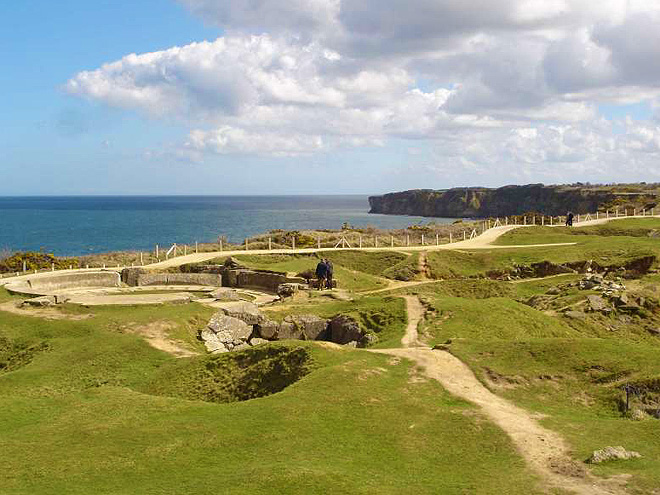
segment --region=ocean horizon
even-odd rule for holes
[[[167,246],[173,243],[188,244],[211,242],[223,235],[231,243],[240,243],[246,238],[272,230],[339,229],[345,223],[358,227],[399,228],[431,222],[450,223],[456,219],[392,215],[369,214],[368,195],[226,195],[218,196],[184,195],[122,196],[118,195],[90,196],[0,196],[0,251],[38,251],[51,252],[59,256],[76,256],[106,252],[135,250],[152,251],[155,245]]]

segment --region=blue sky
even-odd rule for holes
[[[446,25],[413,18],[402,0],[356,0],[339,15],[334,1],[318,0],[309,11],[293,0],[250,2],[246,0],[25,1],[0,4],[0,51],[6,67],[0,74],[0,195],[135,194],[246,194],[377,193],[411,188],[539,182],[660,180],[659,74],[651,67],[627,65],[640,58],[626,36],[639,31],[632,22],[660,25],[660,8],[646,5],[644,12],[603,8],[596,18],[575,14],[582,26],[577,31],[569,13],[547,9],[510,12],[498,1],[487,14],[475,11],[470,0],[460,4],[436,0],[438,17],[453,22],[449,37]],[[538,18],[561,33],[539,43],[539,33],[529,20]],[[370,32],[359,32],[361,15],[377,21]],[[654,39],[643,40],[647,56],[653,56]],[[143,103],[144,94],[156,95],[149,105]],[[119,67],[109,71],[103,64],[119,62]],[[411,41],[407,23],[417,29]],[[479,51],[463,48],[479,42]],[[134,53],[138,63],[123,58]],[[467,17],[456,10],[469,9]]]

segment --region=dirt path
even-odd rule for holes
[[[423,347],[418,338],[418,326],[426,311],[417,296],[405,296],[408,319],[408,324],[402,341],[403,349],[386,349],[373,351],[411,360],[423,368],[428,377],[436,380],[450,393],[479,406],[486,417],[502,429],[511,439],[519,452],[533,471],[540,475],[548,487],[582,495],[595,495],[624,493],[619,479],[614,478],[607,480],[594,477],[582,465],[571,458],[569,448],[564,439],[558,434],[541,426],[529,412],[494,394],[481,383],[467,365],[448,352],[428,349]]]
[[[549,487],[579,494],[590,495],[615,494],[625,493],[616,479],[606,480],[593,477],[582,465],[571,458],[569,447],[560,435],[539,425],[530,413],[495,395],[482,385],[467,366],[448,352],[419,348],[382,350],[378,352],[409,359],[423,367],[427,376],[438,381],[449,392],[479,406],[487,418],[501,428],[511,439],[519,452],[531,468],[540,475]]]
[[[419,340],[418,327],[425,314],[425,309],[417,296],[404,296],[408,321],[405,333],[400,343],[406,348],[422,346]]]
[[[420,281],[425,281],[431,279],[430,273],[430,269],[428,265],[427,258],[427,251],[420,251],[418,258],[418,273],[419,273],[418,277]]]
[[[172,339],[168,336],[167,332],[173,328],[173,323],[166,321],[156,321],[145,325],[129,327],[127,331],[141,336],[146,340],[148,344],[157,349],[170,354],[178,358],[182,358],[195,356],[199,354],[186,347],[183,342]]]

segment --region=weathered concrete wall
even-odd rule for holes
[[[304,279],[296,277],[287,277],[284,273],[260,271],[245,269],[229,269],[224,271],[224,282],[225,286],[237,288],[249,288],[266,290],[272,292],[276,292],[279,286],[284,283],[294,283],[303,284],[307,282]]]
[[[28,284],[32,289],[41,291],[60,290],[82,287],[120,287],[120,273],[109,271],[104,272],[89,272],[75,273],[37,277],[28,279]]]
[[[120,277],[119,273],[111,271],[100,271],[98,272],[86,272],[59,274],[48,274],[36,275],[26,280],[19,281],[12,283],[6,285],[7,290],[15,294],[34,295],[41,295],[63,290],[90,287],[120,287]]]
[[[142,273],[137,275],[137,286],[165,285],[190,285],[211,286],[222,287],[222,276],[218,274],[205,274],[183,273]]]

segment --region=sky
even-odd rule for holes
[[[197,194],[373,194],[410,189],[538,183],[660,181],[660,1],[654,0],[436,0],[33,0],[0,3],[0,52],[5,66],[0,72],[0,195]]]

